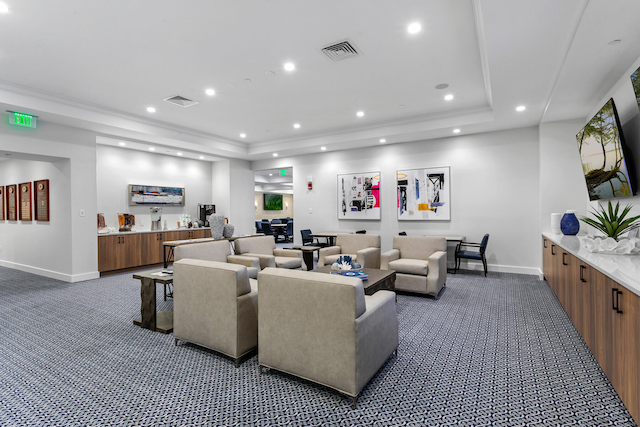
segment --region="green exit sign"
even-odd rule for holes
[[[286,169],[282,169],[281,171],[280,169],[280,174],[281,176],[285,176],[287,175],[287,171]]]
[[[25,127],[36,128],[36,116],[34,116],[22,113],[14,112],[10,112],[10,124],[21,126]]]

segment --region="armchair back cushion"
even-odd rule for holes
[[[400,258],[406,259],[427,260],[436,251],[447,251],[447,246],[446,239],[442,237],[424,237],[402,236],[394,236],[393,243],[393,248],[400,250]]]
[[[273,251],[276,247],[274,238],[270,236],[261,236],[257,237],[240,238],[235,241],[235,251],[237,254],[248,253],[258,254],[273,255]]]
[[[231,253],[229,241],[225,240],[221,240],[219,241],[214,241],[181,245],[174,248],[174,260],[177,261],[184,258],[222,262],[227,263],[227,258]]]
[[[346,254],[355,254],[360,250],[368,248],[381,248],[381,237],[378,235],[356,234],[338,233],[336,239],[336,245],[341,247],[341,253]]]

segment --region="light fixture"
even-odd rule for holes
[[[271,173],[269,173],[269,176],[273,176],[273,174]]]
[[[287,71],[293,71],[295,69],[295,65],[293,63],[289,62],[288,62],[284,64],[284,69]]]
[[[155,151],[156,149],[153,147],[149,147],[150,152],[151,151]]]
[[[3,2],[0,2],[0,13],[9,13],[9,9],[8,5]]]
[[[199,156],[199,159],[203,160],[204,158],[204,156]]]
[[[205,92],[208,96],[212,96],[215,95],[215,90],[210,88],[208,90],[207,88]]]
[[[278,155],[278,153],[273,153],[273,157],[277,157]]]
[[[125,146],[127,144],[124,142],[119,142],[120,147],[121,146]]]
[[[178,157],[179,156],[182,156],[184,154],[181,152],[177,152]]]
[[[323,151],[326,151],[326,147],[322,146],[324,147],[321,147],[322,152]]]
[[[245,133],[241,133],[240,136],[241,138],[245,138],[246,136],[246,134]]]
[[[453,130],[453,133],[457,134],[461,132],[462,131],[458,128],[457,128]]]
[[[451,94],[446,95],[444,98],[446,101],[449,101],[453,99],[455,97]]]
[[[294,128],[298,129],[302,126],[298,123],[295,123],[293,126]]]
[[[147,111],[150,113],[155,113],[156,111],[157,110],[153,107],[147,107]]]
[[[379,142],[381,143],[385,143],[386,141],[386,139],[382,138],[384,139],[380,139]]]
[[[439,84],[435,86],[435,89],[440,90],[445,89],[449,87],[449,84],[443,83],[441,84]]]
[[[359,111],[355,114],[359,117],[363,117],[364,116],[364,112],[363,111]]]
[[[516,111],[521,112],[525,110],[526,110],[526,106],[522,105],[517,107],[516,106]]]
[[[411,34],[415,34],[421,31],[421,24],[416,22],[417,23],[412,23],[408,26],[407,31]]]

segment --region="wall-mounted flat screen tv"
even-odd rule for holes
[[[634,174],[629,172],[630,161],[614,101],[610,99],[576,136],[590,200],[594,200],[628,196],[635,194]]]
[[[134,185],[129,185],[129,205],[149,205],[172,206],[184,206],[185,198],[185,188],[169,187]]]
[[[635,94],[637,103],[640,109],[640,68],[638,68],[630,77]]]
[[[283,210],[283,196],[276,194],[264,194],[264,210]]]

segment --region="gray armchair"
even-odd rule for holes
[[[288,373],[332,388],[351,397],[354,409],[358,395],[398,346],[398,324],[394,292],[382,290],[365,297],[361,279],[319,273],[268,268],[259,273],[258,278],[260,292],[259,315],[259,339],[258,352],[260,371],[265,367]]]
[[[235,240],[235,252],[242,255],[259,259],[260,269],[268,267],[274,267],[290,269],[297,269],[301,268],[303,264],[302,255],[302,251],[286,249],[280,249],[276,248],[274,237],[268,236],[253,237],[241,238]]]
[[[233,263],[247,267],[247,271],[250,278],[257,279],[257,274],[260,269],[260,263],[258,258],[238,255],[232,255],[229,241],[225,240],[218,241],[214,241],[177,246],[174,250],[174,260],[177,261],[184,258],[206,260],[212,261]]]
[[[354,234],[338,233],[336,239],[336,245],[320,249],[319,254],[318,267],[333,264],[341,256],[345,255],[350,256],[358,262],[362,267],[375,268],[380,268],[380,255],[381,239],[379,235]]]
[[[222,353],[234,359],[237,367],[243,357],[251,352],[257,346],[258,320],[258,298],[257,281],[248,277],[246,267],[233,264],[190,259],[182,259],[174,263],[173,275],[174,285],[174,311],[173,315],[175,344],[182,340]]]
[[[393,236],[393,250],[381,254],[381,269],[396,271],[395,289],[412,292],[428,294],[437,297],[446,283],[447,265],[447,245],[445,237],[423,237]]]

